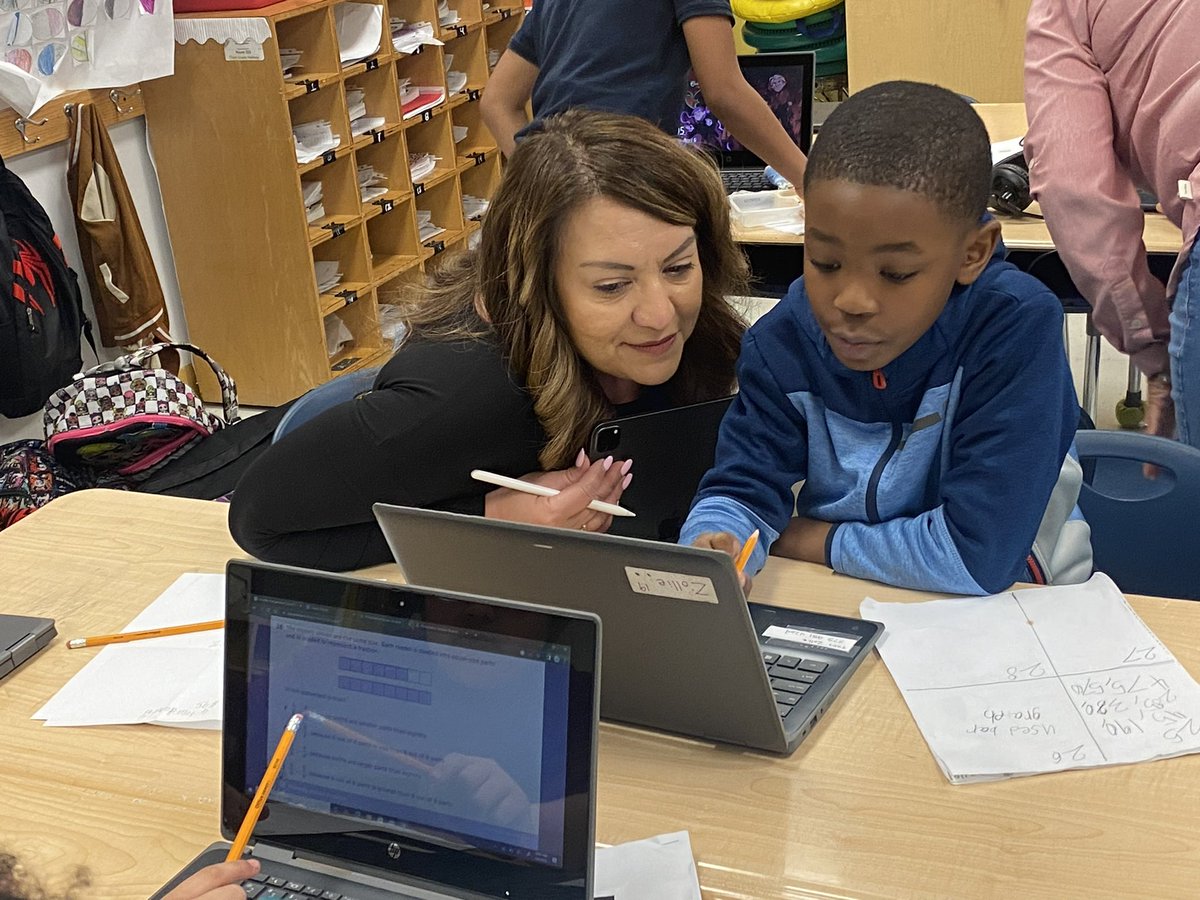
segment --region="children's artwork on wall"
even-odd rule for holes
[[[172,74],[174,53],[172,0],[0,0],[0,104],[7,104],[27,117],[55,96],[66,91],[126,85]]]

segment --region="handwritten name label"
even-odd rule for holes
[[[626,566],[625,571],[631,588],[635,593],[710,603],[718,602],[712,582],[706,577]]]

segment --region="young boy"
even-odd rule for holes
[[[1002,591],[1015,581],[1081,581],[1091,574],[1090,532],[1075,508],[1080,482],[1079,465],[1069,456],[1079,412],[1062,340],[1062,305],[1044,285],[1004,262],[999,223],[986,215],[991,171],[989,139],[977,114],[954,93],[929,85],[894,81],[857,92],[828,118],[810,155],[805,181],[806,215],[804,273],[781,302],[746,334],[738,367],[740,393],[722,423],[716,458],[681,533],[681,542],[733,551],[757,528],[761,534],[746,573],[761,569],[768,552],[827,565],[841,573],[917,589],[973,594]]]

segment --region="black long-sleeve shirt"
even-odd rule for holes
[[[541,467],[537,457],[547,438],[533,410],[532,398],[510,373],[497,346],[487,341],[436,342],[414,337],[381,370],[371,393],[330,409],[301,426],[258,458],[239,482],[230,507],[229,524],[233,537],[245,551],[268,561],[332,570],[345,570],[384,562],[392,558],[371,511],[375,501],[483,515],[485,494],[494,488],[471,479],[469,472],[476,467],[518,478]]]

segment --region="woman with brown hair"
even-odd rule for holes
[[[479,247],[445,263],[408,308],[409,338],[380,372],[372,392],[328,411],[297,429],[261,456],[240,481],[230,512],[230,530],[243,549],[266,560],[339,570],[374,564],[391,558],[370,509],[376,501],[594,531],[607,530],[610,518],[587,507],[592,498],[616,502],[629,483],[632,462],[588,461],[582,449],[592,428],[604,419],[715,398],[731,393],[743,322],[725,299],[744,290],[746,262],[731,237],[726,195],[711,162],[636,118],[579,109],[542,122],[519,144],[485,218]],[[475,467],[559,488],[557,497],[537,497],[506,489],[491,490],[469,477]]]

